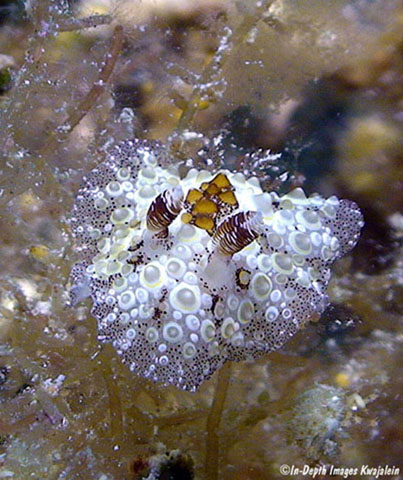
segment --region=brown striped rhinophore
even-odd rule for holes
[[[246,211],[248,212],[240,212],[224,220],[218,227],[213,236],[213,242],[216,246],[218,253],[227,256],[231,256],[238,252],[255,240],[259,235],[260,226],[263,221],[261,212]]]
[[[184,195],[181,187],[178,186],[171,189],[168,189],[164,191],[155,198],[151,204],[148,210],[146,219],[147,229],[156,233],[158,237],[165,238],[168,234],[168,227],[175,219],[179,214],[182,208]]]

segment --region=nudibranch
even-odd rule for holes
[[[77,195],[71,219],[71,227],[83,259],[74,266],[71,275],[71,298],[73,305],[89,294],[93,301],[92,313],[97,320],[99,342],[110,342],[132,372],[156,381],[193,391],[227,361],[252,359],[279,348],[297,332],[315,313],[320,314],[328,303],[326,288],[330,278],[330,264],[355,246],[364,220],[356,204],[333,196],[327,199],[317,194],[307,197],[300,187],[285,195],[263,191],[257,178],[225,170],[209,171],[190,168],[183,179],[166,146],[156,141],[130,140],[114,146],[105,160],[89,173]]]

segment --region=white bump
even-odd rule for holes
[[[124,181],[129,179],[130,177],[130,171],[128,168],[122,167],[124,168],[120,168],[117,173],[116,176],[119,181]]]
[[[231,338],[231,344],[235,347],[243,347],[245,343],[244,336],[241,331],[237,331]]]
[[[317,232],[312,232],[310,235],[311,240],[313,245],[316,247],[320,246],[322,243],[322,236]]]
[[[150,167],[145,167],[139,171],[139,179],[146,182],[153,183],[154,183],[156,177],[156,173],[154,168]]]
[[[151,317],[153,313],[154,309],[145,304],[141,304],[139,308],[139,314],[140,318],[145,319],[147,319]]]
[[[306,203],[307,198],[302,188],[298,187],[288,193],[282,198],[286,198],[291,199],[293,203],[297,204]]]
[[[111,244],[111,242],[109,238],[102,238],[97,244],[98,251],[105,254],[109,252]]]
[[[338,207],[340,203],[340,200],[336,197],[338,196],[333,195],[327,199],[325,203],[331,205],[335,207]]]
[[[311,240],[308,234],[301,232],[292,232],[289,237],[289,241],[291,246],[295,252],[304,255],[309,255],[312,250],[312,245]]]
[[[144,303],[148,302],[149,296],[149,294],[147,290],[143,288],[137,288],[135,294],[137,299],[140,303]]]
[[[303,211],[298,211],[296,214],[296,218],[297,222],[303,225],[310,230],[318,230],[322,228],[322,225],[320,221],[319,217],[317,213],[311,210],[301,210]]]
[[[291,300],[296,297],[296,293],[297,294],[295,289],[291,287],[290,287],[285,290],[285,294],[284,294],[286,299]]]
[[[198,280],[197,281],[197,276],[192,272],[187,272],[184,276],[184,281],[189,284],[194,285],[196,285]]]
[[[128,283],[126,278],[122,277],[119,277],[114,280],[113,285],[114,290],[119,293],[127,289],[127,287]]]
[[[200,243],[193,243],[192,246],[193,251],[198,254],[206,253],[205,252],[205,247]]]
[[[180,241],[187,242],[185,243],[192,242],[193,244],[195,237],[196,239],[198,235],[198,233],[195,227],[191,225],[187,224],[183,224],[180,229],[177,235],[178,235],[179,242]]]
[[[284,274],[280,274],[280,273],[275,276],[275,282],[280,285],[282,285],[286,284],[288,280],[288,276]]]
[[[101,211],[106,210],[109,204],[108,200],[104,198],[97,198],[94,202],[96,208]]]
[[[120,273],[122,266],[123,266],[121,262],[116,261],[112,260],[108,260],[106,266],[105,273],[110,276],[115,274]]]
[[[123,324],[121,325],[126,325],[130,320],[130,316],[129,314],[125,312],[126,313],[122,313],[119,318],[119,323]]]
[[[169,298],[171,305],[176,309],[180,310],[184,312],[195,313],[200,309],[201,303],[201,297],[200,292],[198,287],[184,283],[181,283],[173,289],[170,293]]]
[[[201,299],[202,306],[206,308],[210,308],[212,305],[212,299],[211,295],[207,294],[208,293],[203,293]]]
[[[281,223],[288,226],[294,224],[294,216],[292,211],[287,209],[285,210],[279,210],[275,215]],[[292,204],[290,201],[291,206],[292,208]]]
[[[123,191],[120,183],[115,181],[113,181],[109,183],[106,188],[106,192],[111,198],[116,197],[122,194]]]
[[[325,231],[322,235],[322,240],[324,245],[329,246],[330,246],[331,241],[332,237],[327,233]]]
[[[166,255],[163,255],[159,256],[159,262],[160,264],[165,266],[168,260],[168,256]]]
[[[151,185],[146,185],[139,189],[138,194],[143,200],[149,200],[153,198],[157,195],[157,192],[154,187],[150,186]]]
[[[282,295],[280,290],[276,289],[275,291],[274,289],[270,296],[271,301],[275,303],[281,300]]]
[[[130,284],[134,284],[138,282],[139,276],[136,272],[133,272],[128,275],[128,280]]]
[[[183,337],[183,331],[179,324],[175,322],[172,321],[163,326],[163,336],[165,340],[171,343],[176,343],[180,342]]]
[[[182,277],[186,271],[186,264],[181,260],[177,258],[172,258],[167,262],[166,267],[166,271],[167,269],[168,274],[177,279],[183,278]]]
[[[193,343],[187,342],[183,345],[183,355],[185,359],[190,359],[194,357],[196,355],[197,351],[197,350]]]
[[[131,291],[125,291],[127,292],[123,293],[119,296],[118,303],[119,307],[123,310],[128,310],[132,308],[135,304],[136,303],[136,299],[134,293]]]
[[[316,280],[320,278],[320,272],[316,269],[312,267],[309,267],[308,269],[308,273],[310,277],[312,280]]]
[[[287,230],[287,229],[286,225],[278,221],[274,222],[273,223],[273,229],[279,236],[283,236],[286,234]]]
[[[122,187],[123,191],[127,194],[127,193],[132,191],[134,190],[134,186],[132,182],[130,181],[125,181],[123,182],[122,183]]]
[[[335,255],[333,251],[327,246],[323,246],[321,250],[321,254],[322,258],[326,261],[329,261],[333,259]]]
[[[132,209],[128,208],[124,207],[126,208],[116,208],[113,212],[111,216],[111,220],[114,224],[118,225],[123,224],[127,222],[130,222],[134,217],[134,213]]]
[[[327,217],[332,219],[336,217],[336,208],[332,205],[328,204],[328,202],[327,200],[325,204],[321,209],[321,210]]]
[[[272,267],[272,262],[271,257],[270,255],[262,254],[258,256],[257,261],[257,265],[260,271],[265,272],[265,273],[271,269]]]
[[[311,282],[310,280],[307,272],[303,270],[299,270],[298,273],[297,283],[306,288],[311,286]]]
[[[336,252],[340,247],[340,243],[337,237],[332,237],[330,244],[330,247],[333,252]]]
[[[215,327],[213,322],[209,320],[204,320],[201,325],[201,335],[204,341],[207,343],[211,342],[214,339],[215,335]]]
[[[190,248],[184,245],[180,244],[173,248],[173,254],[176,255],[176,256],[186,260],[190,259],[192,255],[192,252]]]
[[[246,259],[247,266],[251,269],[255,269],[257,266],[257,260],[255,255],[248,255]]]
[[[199,336],[195,333],[191,333],[189,337],[190,337],[190,339],[193,343],[197,343],[199,340]]]
[[[292,255],[292,260],[294,264],[295,265],[299,267],[305,264],[305,258],[303,256],[299,255]]]
[[[153,265],[149,265],[144,268],[144,279],[150,284],[154,284],[158,282],[160,278],[160,269],[157,267]]]
[[[221,326],[221,336],[225,339],[227,339],[231,337],[235,332],[235,323],[233,319],[234,318],[228,317],[230,318],[226,318]]]
[[[233,294],[228,295],[227,304],[230,310],[236,310],[239,304],[239,302],[238,298]]]
[[[269,246],[275,249],[278,249],[282,247],[284,243],[282,236],[276,233],[275,233],[272,232],[267,235],[267,239]]]
[[[239,308],[237,317],[239,321],[243,324],[249,323],[253,318],[255,313],[254,308],[254,307],[251,301],[247,300],[243,300],[241,303]]]
[[[105,302],[106,304],[111,306],[115,304],[116,300],[113,296],[109,295],[107,297],[106,295]]]
[[[166,281],[166,276],[165,271],[159,263],[155,262],[151,262],[144,267],[140,274],[140,282],[143,287],[153,289],[161,287]]]
[[[278,272],[289,275],[290,274],[291,274],[294,268],[291,257],[289,255],[280,253],[277,253],[272,256],[273,266]]]
[[[279,312],[277,308],[273,306],[271,306],[266,310],[265,317],[268,322],[273,322],[278,318]]]
[[[263,300],[267,298],[272,288],[272,283],[269,277],[262,273],[258,273],[252,278],[251,285],[251,289],[254,296],[259,300]]]
[[[126,337],[130,340],[134,339],[136,337],[136,333],[135,329],[131,328],[126,331]]]
[[[159,362],[161,366],[165,366],[168,365],[169,361],[168,357],[166,356],[162,356],[159,358]]]
[[[292,311],[290,309],[286,308],[282,311],[282,314],[283,318],[287,320],[291,318],[292,314]]]
[[[200,327],[200,320],[194,315],[188,315],[185,321],[188,328],[193,331],[197,331]]]

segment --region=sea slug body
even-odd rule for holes
[[[326,199],[316,194],[307,198],[300,187],[283,196],[263,191],[256,177],[247,178],[241,173],[190,169],[182,179],[165,146],[155,141],[130,140],[116,145],[105,161],[88,174],[77,196],[71,219],[71,226],[83,259],[73,267],[71,297],[73,305],[89,292],[93,300],[92,312],[98,323],[98,337],[101,342],[111,342],[117,352],[133,372],[156,381],[193,391],[228,360],[237,361],[256,357],[279,348],[297,332],[314,313],[321,313],[328,303],[326,288],[330,278],[330,265],[338,258],[351,250],[357,241],[363,224],[362,214],[354,202],[333,197]]]

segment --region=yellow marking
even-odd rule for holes
[[[235,206],[239,204],[238,203],[234,193],[232,191],[228,191],[219,194],[219,198],[225,203],[229,205]]]
[[[226,175],[225,175],[221,173],[217,175],[210,183],[213,183],[218,186],[221,190],[224,189],[231,187],[231,185]]]
[[[153,92],[155,88],[154,84],[151,80],[147,80],[149,81],[145,81],[141,86],[141,90],[142,88],[143,93],[148,94]]]
[[[200,216],[195,218],[195,225],[198,227],[208,231],[208,232],[212,232],[215,226],[214,222],[210,217],[206,216]]]
[[[50,256],[50,253],[49,248],[43,245],[38,245],[36,246],[32,246],[30,249],[30,254],[37,260],[44,263],[48,260]]]
[[[211,215],[217,213],[217,206],[213,201],[206,199],[202,199],[196,203],[193,208],[192,213],[194,214],[198,214]]]
[[[204,110],[208,108],[209,108],[210,104],[211,103],[207,100],[201,100],[198,104],[198,109],[200,110]]]
[[[220,190],[217,185],[213,184],[210,184],[206,190],[206,194],[207,193],[210,195],[216,195]]]
[[[193,204],[195,203],[203,197],[203,193],[196,189],[191,189],[188,193],[186,198],[186,202]]]
[[[338,387],[344,388],[348,388],[350,385],[350,379],[348,375],[345,373],[341,372],[335,375],[335,381]]]
[[[240,284],[245,286],[249,284],[250,278],[250,273],[244,270],[243,270],[239,272],[239,276],[238,276]]]
[[[181,217],[182,222],[185,223],[190,223],[192,221],[193,217],[190,213],[184,213]]]
[[[206,190],[210,184],[207,182],[203,182],[201,185],[201,189],[204,190]]]

